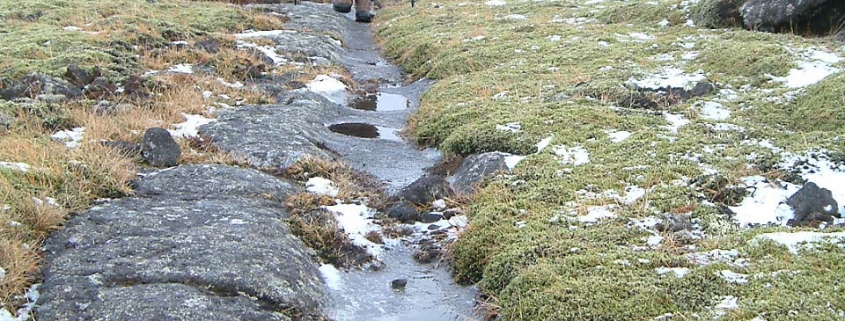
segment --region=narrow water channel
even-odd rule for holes
[[[407,84],[403,82],[405,76],[399,68],[383,58],[373,42],[369,25],[356,23],[352,14],[346,16],[349,24],[343,35],[345,45],[344,64],[358,84],[379,82],[379,89],[347,98],[346,107],[357,112],[347,121],[341,120],[326,126],[339,135],[351,136],[368,141],[369,146],[378,141],[377,151],[350,152],[357,149],[338,146],[337,150],[351,151],[340,155],[351,167],[371,173],[383,181],[389,194],[395,192],[424,174],[424,169],[435,164],[440,158],[439,152],[432,149],[419,149],[401,138],[399,131],[407,125],[407,118],[419,105],[420,98],[433,82],[425,79]],[[419,223],[412,226],[416,233],[399,240],[388,240],[380,250],[379,258],[385,265],[380,271],[356,271],[342,272],[326,267],[321,268],[334,302],[329,316],[337,321],[358,320],[448,321],[453,320],[482,320],[476,313],[475,298],[477,292],[474,287],[461,286],[454,282],[445,263],[420,264],[413,259],[416,244],[431,230],[454,231],[453,223],[443,220],[432,225]],[[396,286],[397,280],[403,286]]]

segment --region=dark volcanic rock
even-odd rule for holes
[[[485,179],[501,171],[507,171],[505,163],[506,154],[498,152],[491,152],[487,153],[479,154],[467,157],[455,173],[453,177],[454,179],[452,186],[456,192],[463,194],[469,194],[474,193],[479,184]]]
[[[407,202],[399,202],[388,207],[385,211],[388,217],[396,219],[402,222],[412,222],[419,219],[419,213],[415,207],[411,203]]]
[[[429,205],[436,200],[451,196],[453,192],[444,176],[431,174],[428,174],[421,177],[409,185],[401,189],[394,197],[396,199],[422,205]]]
[[[88,71],[74,64],[70,64],[66,69],[65,78],[72,84],[80,88],[81,88],[91,83],[96,78],[100,76],[100,71],[96,69],[89,73]]]
[[[291,184],[255,170],[215,165],[176,167],[148,175],[138,183],[138,197],[115,200],[93,208],[71,219],[62,230],[52,235],[45,244],[47,263],[37,311],[40,320],[130,320],[134,319],[203,320],[289,320],[276,311],[293,311],[308,316],[320,315],[327,303],[324,286],[311,257],[312,253],[289,230],[283,221],[287,216],[279,202],[266,198],[268,194],[280,199],[298,191]]]
[[[141,150],[144,160],[149,164],[156,167],[168,167],[175,166],[178,162],[181,152],[180,148],[171,135],[165,128],[151,128],[146,131],[142,141],[142,146]]]
[[[810,33],[816,35],[827,35],[839,29],[845,21],[845,1],[837,0],[750,0],[741,7],[741,13],[745,26],[752,30],[759,30],[773,32],[783,32]]]
[[[795,211],[795,217],[786,223],[791,226],[814,226],[821,222],[833,223],[833,217],[840,218],[839,207],[830,190],[818,186],[811,182],[806,184],[794,194],[787,199],[787,204]]]
[[[430,213],[425,213],[421,215],[419,221],[423,223],[431,223],[436,222],[444,218],[442,214],[438,213],[428,212]]]
[[[408,280],[406,279],[396,279],[391,281],[391,288],[399,290],[400,289],[404,289],[408,282]]]
[[[23,77],[19,80],[15,81],[11,80],[4,80],[0,86],[0,98],[7,100],[13,100],[17,98],[40,98],[44,100],[57,101],[80,97],[82,93],[80,89],[75,87],[67,81],[38,74],[31,74]]]

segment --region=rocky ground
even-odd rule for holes
[[[366,26],[316,3],[235,6],[175,1],[54,4],[33,0],[22,6],[0,5],[0,18],[9,29],[0,33],[0,121],[5,129],[0,146],[0,184],[6,192],[0,227],[0,286],[6,319],[102,319],[409,320],[496,319],[517,320],[659,320],[682,319],[757,320],[832,320],[845,318],[842,288],[845,188],[842,140],[842,5],[835,1],[743,0],[561,0],[464,2],[457,0],[387,4],[373,24],[378,45],[410,75],[381,57]],[[459,282],[478,285],[464,288],[451,282],[450,271]],[[403,136],[426,148],[410,146]]]

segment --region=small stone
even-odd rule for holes
[[[391,288],[397,290],[399,290],[404,289],[408,282],[408,280],[403,278],[399,278],[401,279],[396,279],[391,281]]]
[[[90,73],[84,69],[75,64],[71,64],[67,66],[65,75],[64,75],[66,79],[68,79],[70,83],[79,88],[81,88],[91,83],[95,78],[99,76],[99,70],[96,70],[92,73]]]
[[[423,223],[431,223],[436,222],[442,219],[443,219],[443,215],[439,213],[435,212],[427,212],[429,213],[425,213],[420,216],[419,221]]]
[[[171,167],[177,165],[181,152],[180,148],[171,135],[165,128],[151,128],[146,131],[142,141],[142,149],[141,147],[142,156],[147,163],[156,167]]]
[[[400,202],[390,206],[385,211],[388,217],[396,219],[402,222],[413,222],[419,218],[419,214],[417,210],[411,203],[407,202]]]
[[[451,196],[452,191],[445,179],[445,177],[441,175],[435,175],[429,174],[421,177],[399,191],[395,198],[417,204],[429,205],[435,200]]]
[[[462,213],[462,210],[459,208],[452,208],[445,210],[442,214],[444,219],[450,219],[456,215],[458,215]]]
[[[438,230],[440,227],[441,226],[434,224],[432,224],[427,227],[428,230]]]
[[[832,191],[822,188],[812,182],[806,184],[794,194],[788,198],[786,203],[794,210],[795,216],[786,223],[790,226],[814,226],[821,222],[833,223],[833,217],[842,218],[839,212],[839,205],[832,196]]]

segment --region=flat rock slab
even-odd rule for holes
[[[178,166],[148,175],[138,183],[138,196],[111,201],[91,209],[71,219],[64,229],[51,236],[45,244],[47,268],[37,311],[40,320],[200,320],[288,320],[282,312],[316,316],[322,313],[327,303],[324,285],[311,258],[312,254],[289,230],[283,219],[288,217],[278,199],[299,190],[289,183],[258,171],[218,165]]]

